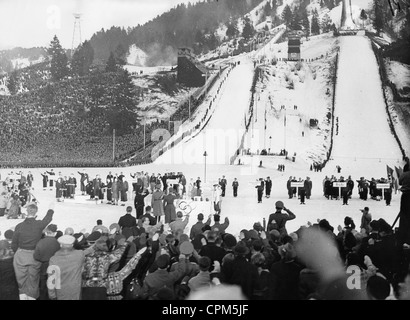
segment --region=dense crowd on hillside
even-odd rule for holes
[[[267,225],[250,221],[244,226],[237,238],[229,232],[229,221],[221,209],[205,218],[201,212],[193,218],[173,206],[173,202],[185,187],[189,190],[191,183],[182,184],[183,175],[172,176],[179,179],[180,185],[169,186],[163,184],[161,175],[148,177],[136,172],[138,187],[135,194],[143,199],[146,192],[152,191],[152,206],[146,206],[144,212],[133,214],[133,207],[124,207],[125,211],[118,221],[98,220],[95,227],[86,226],[81,230],[74,230],[69,225],[59,226],[52,224],[54,211],[51,207],[42,221],[36,219],[38,209],[35,203],[28,204],[26,220],[4,233],[5,240],[0,240],[0,299],[82,300],[178,300],[211,298],[216,301],[226,289],[232,294],[229,299],[270,300],[333,300],[337,299],[410,300],[410,255],[409,218],[410,172],[407,165],[399,181],[402,194],[400,208],[401,216],[398,231],[384,220],[374,216],[369,207],[364,207],[360,223],[347,215],[336,229],[325,219],[307,223],[296,230],[288,230],[286,222],[298,216],[281,201],[276,201],[274,211],[267,218]],[[215,184],[213,193],[219,197],[225,194]],[[195,218],[197,222],[187,229],[188,221]],[[193,186],[199,183],[192,181]]]
[[[113,140],[106,117],[97,109],[92,110],[92,95],[99,96],[99,92],[94,92],[88,78],[78,78],[47,85],[39,89],[12,96],[0,96],[0,117],[2,124],[0,131],[3,139],[0,143],[2,151],[0,158],[3,166],[18,167],[32,166],[36,163],[40,166],[84,166],[97,165],[104,166],[113,165],[112,146]],[[116,160],[123,160],[130,156],[137,150],[143,148],[143,128],[138,126],[133,133],[116,135]],[[146,140],[151,141],[151,132],[160,127],[167,128],[167,122],[154,122],[146,127]],[[107,92],[113,85],[107,75],[98,89]]]

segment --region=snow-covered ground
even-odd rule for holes
[[[323,162],[330,145],[330,134],[331,124],[326,117],[332,106],[331,94],[325,94],[328,88],[333,90],[329,83],[331,75],[330,66],[336,55],[337,39],[328,34],[320,37],[314,37],[310,40],[303,43],[301,51],[302,58],[307,60],[324,57],[314,61],[302,63],[278,61],[275,66],[270,64],[271,58],[287,58],[287,43],[279,43],[272,46],[268,44],[265,56],[269,62],[261,66],[264,71],[263,80],[257,84],[257,91],[255,109],[257,113],[251,128],[259,134],[253,139],[249,137],[256,134],[251,130],[247,139],[249,143],[246,147],[250,148],[252,152],[256,153],[258,149],[271,149],[271,153],[279,153],[282,148],[288,150],[290,155],[297,153],[298,158],[309,163],[316,162]],[[319,125],[315,128],[310,128],[310,119],[317,119]],[[289,86],[289,82],[293,82],[293,90]],[[265,110],[266,112],[266,131],[265,128]]]
[[[203,154],[206,150],[209,155],[207,159],[208,163],[229,164],[230,157],[234,155],[239,146],[241,138],[243,134],[245,113],[248,111],[251,91],[250,90],[253,77],[253,69],[251,60],[245,57],[240,59],[240,64],[232,70],[226,84],[223,88],[224,92],[218,101],[213,102],[217,103],[217,107],[204,131],[193,138],[186,141],[180,142],[177,146],[166,152],[156,160],[156,163],[179,164],[177,163],[194,164],[192,163],[200,164],[205,162]]]

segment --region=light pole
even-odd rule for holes
[[[204,157],[205,162],[203,163],[205,164],[204,169],[204,183],[206,183],[206,158],[208,155],[206,151],[205,151],[203,155]]]
[[[146,133],[146,121],[144,116],[144,133],[143,137],[144,143],[143,142],[144,148],[145,151],[145,147]]]
[[[269,146],[269,150],[271,150],[271,142],[272,136],[269,137],[270,142]],[[270,151],[269,152],[270,154]]]
[[[287,160],[286,153],[286,109],[285,107],[284,123],[284,147],[285,157]]]

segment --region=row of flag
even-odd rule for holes
[[[398,187],[398,182],[399,178],[403,172],[403,168],[399,166],[399,167],[394,166],[394,171],[390,166],[386,165],[387,173],[387,175],[392,177],[393,183],[393,187],[397,190],[399,186]]]

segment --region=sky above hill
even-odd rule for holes
[[[91,38],[92,34],[104,28],[108,30],[111,26],[132,27],[142,24],[171,9],[180,3],[195,3],[200,0],[72,0],[0,0],[0,28],[1,32],[0,43],[0,50],[19,46],[28,48],[33,47],[48,46],[53,36],[57,35],[63,47],[67,49],[71,48],[72,44],[75,18],[72,13],[81,13],[81,41]]]

